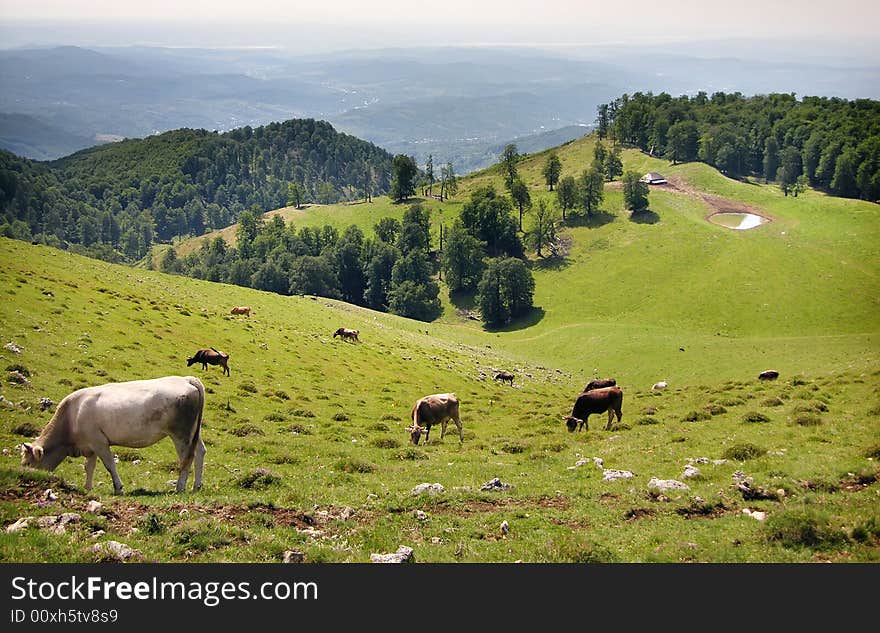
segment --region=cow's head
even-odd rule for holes
[[[579,424],[583,424],[583,420],[572,416],[568,416],[564,418],[567,428],[569,432],[574,432]]]
[[[426,431],[426,428],[418,425],[414,423],[414,424],[406,429],[410,434],[411,441],[414,445],[418,445],[422,434]]]
[[[195,363],[196,362],[196,358],[194,357],[187,359],[187,365],[188,367]]]
[[[36,467],[42,459],[44,452],[43,447],[35,444],[25,443],[18,446],[21,453],[21,465],[23,466]]]

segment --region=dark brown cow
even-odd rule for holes
[[[596,389],[609,387],[617,385],[615,378],[607,378],[605,379],[597,379],[590,382],[584,387],[583,392],[590,391]]]
[[[463,430],[459,412],[459,402],[455,393],[445,393],[425,396],[416,401],[411,412],[413,426],[406,428],[410,433],[411,441],[417,445],[423,432],[427,444],[432,424],[441,424],[441,439],[444,437],[449,419],[453,420],[458,428],[461,443],[463,443]]]
[[[761,380],[775,380],[779,377],[779,372],[775,370],[765,370],[759,374],[758,378]]]
[[[191,366],[195,363],[201,363],[206,371],[208,365],[218,365],[223,368],[225,375],[230,376],[228,365],[229,354],[224,353],[212,348],[209,349],[201,349],[196,352],[193,357],[187,359],[187,366]]]
[[[342,340],[349,340],[359,342],[359,330],[352,329],[341,327],[334,332],[333,337],[340,336]]]
[[[608,420],[605,429],[610,430],[615,413],[619,423],[623,415],[621,410],[623,395],[622,391],[617,385],[600,389],[596,389],[579,394],[570,415],[564,418],[568,431],[573,433],[577,428],[589,430],[588,419],[590,414],[608,412]]]
[[[231,313],[233,315],[243,315],[250,316],[251,308],[248,306],[236,306],[232,308]]]
[[[513,386],[515,376],[511,373],[506,371],[498,371],[494,376],[494,380],[504,382],[509,382],[510,385]]]

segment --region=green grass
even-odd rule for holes
[[[299,548],[310,562],[360,562],[404,544],[415,547],[417,560],[443,562],[545,561],[722,562],[878,561],[877,518],[878,356],[880,349],[878,206],[815,194],[787,200],[773,187],[732,182],[704,165],[675,166],[626,150],[626,166],[674,175],[706,191],[761,208],[775,221],[744,234],[706,223],[707,205],[695,196],[651,190],[655,224],[630,222],[618,190],[609,184],[604,210],[609,223],[568,226],[571,251],[563,261],[534,262],[537,312],[497,332],[458,317],[448,296],[443,317],[432,323],[416,322],[320,298],[286,297],[145,270],[120,267],[10,240],[1,240],[0,354],[3,365],[27,368],[30,386],[3,381],[0,424],[0,518],[4,527],[24,515],[81,512],[85,520],[58,537],[33,528],[17,534],[0,533],[0,561],[85,561],[96,529],[141,551],[146,561],[280,561],[284,549]],[[207,388],[205,489],[173,495],[174,452],[168,440],[144,449],[117,448],[125,494],[114,498],[106,470],[99,464],[93,493],[84,494],[82,459],[67,459],[53,475],[21,469],[14,446],[45,425],[53,410],[40,412],[40,397],[58,401],[78,387],[172,374],[200,376]],[[568,434],[562,422],[580,388],[596,376],[614,376],[624,391],[624,425],[608,432],[595,419],[590,431]],[[466,441],[433,430],[430,444],[412,447],[405,431],[413,401],[424,394],[450,391],[459,394]],[[371,225],[388,210],[399,217],[404,207],[376,199],[374,215],[366,205],[304,210],[303,222]],[[679,478],[686,463],[706,457],[690,490],[661,498],[646,489],[650,478]],[[209,345],[230,353],[230,376],[184,363],[195,350]],[[769,490],[787,490],[783,500],[744,501],[731,482],[739,469]],[[560,148],[565,174],[589,165],[594,137]],[[479,182],[501,182],[496,168],[464,180],[455,204],[443,205],[446,222]],[[523,161],[520,170],[539,198],[541,155]],[[516,372],[516,390],[479,377],[495,367]],[[602,457],[605,468],[630,470],[634,479],[606,482],[591,457]],[[331,336],[340,325],[360,329],[362,345],[342,344]],[[746,507],[781,516],[768,527],[740,513]],[[411,495],[414,485],[442,482],[440,495]],[[497,476],[515,488],[485,493],[479,486]],[[108,512],[87,516],[84,507],[90,497],[101,499]],[[250,320],[228,316],[231,305],[252,305]],[[780,370],[780,381],[762,383],[756,375],[768,367]],[[34,506],[49,486],[60,494],[57,502]],[[744,423],[752,411],[768,415],[764,423]],[[425,524],[412,517],[416,508],[431,515]],[[23,349],[20,355],[1,348],[10,340]],[[669,390],[651,392],[656,381],[668,380]],[[504,539],[497,528],[504,519],[511,529]]]

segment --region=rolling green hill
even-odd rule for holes
[[[308,561],[368,561],[371,553],[393,551],[402,543],[415,547],[417,561],[579,562],[602,561],[880,561],[876,492],[879,418],[876,321],[821,331],[837,312],[831,306],[813,330],[796,333],[778,318],[763,324],[756,334],[731,328],[723,337],[713,333],[712,315],[725,313],[708,293],[697,315],[585,292],[578,297],[597,308],[597,317],[582,323],[583,309],[560,287],[540,290],[544,318],[530,328],[491,334],[455,321],[423,324],[320,298],[282,296],[109,264],[3,238],[0,242],[4,301],[0,313],[4,363],[0,516],[5,527],[22,517],[78,512],[83,518],[59,536],[34,527],[0,535],[0,561],[94,561],[91,543],[113,539],[136,547],[147,561],[278,561],[287,549],[299,549]],[[99,465],[92,494],[84,494],[81,461],[69,459],[52,475],[20,468],[14,446],[41,429],[53,411],[40,412],[39,398],[60,399],[80,386],[172,374],[198,375],[207,385],[205,487],[200,493],[171,494],[176,459],[167,440],[145,449],[116,448],[125,494],[109,494],[109,475]],[[589,431],[569,435],[560,420],[593,370],[616,377],[625,392],[623,425],[605,432],[604,415],[594,416]],[[411,447],[404,432],[412,402],[424,394],[454,390],[461,399],[466,441],[434,432],[428,446]],[[656,197],[661,221],[649,226],[618,219],[598,230],[619,231],[599,253],[626,248],[627,231],[651,229],[656,243],[667,233],[698,225],[699,213],[685,207],[673,221],[675,206]],[[616,276],[625,296],[634,296],[643,283],[605,263],[600,276],[575,256],[569,265],[540,272],[538,289],[560,276],[598,280]],[[186,356],[206,345],[230,352],[231,377],[185,365]],[[350,344],[330,336],[339,325],[360,329],[362,344]],[[662,492],[648,485],[653,478],[685,481],[688,488]],[[506,368],[517,374],[514,389],[492,381],[492,370]],[[773,365],[783,373],[777,383],[760,383],[756,373]],[[445,488],[439,495],[412,494],[417,484],[438,482]],[[484,492],[480,486],[496,477],[514,488]],[[250,319],[227,314],[236,303],[254,308]],[[604,480],[604,469],[632,472],[630,479]],[[819,277],[810,287],[821,297],[832,281]],[[753,480],[743,493],[735,483],[740,471]],[[651,382],[667,377],[670,389],[651,392]],[[105,504],[98,512],[85,511],[90,497]],[[698,478],[683,478],[687,464],[702,471]],[[732,303],[730,323],[747,319]],[[766,512],[766,522],[745,514],[743,510]],[[59,498],[44,502],[44,489],[52,488]],[[852,296],[845,308],[865,310]],[[510,534],[499,533],[501,520],[510,524]]]

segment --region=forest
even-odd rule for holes
[[[798,100],[794,94],[774,94],[746,97],[739,93],[709,95],[702,91],[692,97],[637,92],[598,106],[598,134],[675,162],[699,161],[712,165],[730,177],[756,176],[770,182],[777,181],[786,193],[796,195],[808,185],[838,196],[880,201],[880,102],[867,99],[848,100],[839,98],[808,97]]]
[[[296,119],[255,128],[245,127],[221,134],[204,130],[181,129],[142,139],[131,139],[88,149],[49,163],[28,160],[0,150],[0,235],[61,247],[110,261],[136,261],[144,256],[154,242],[167,242],[178,236],[199,234],[235,223],[244,211],[260,213],[287,205],[293,183],[299,201],[330,203],[388,191],[392,156],[373,144],[336,131],[329,123],[308,119]]]

